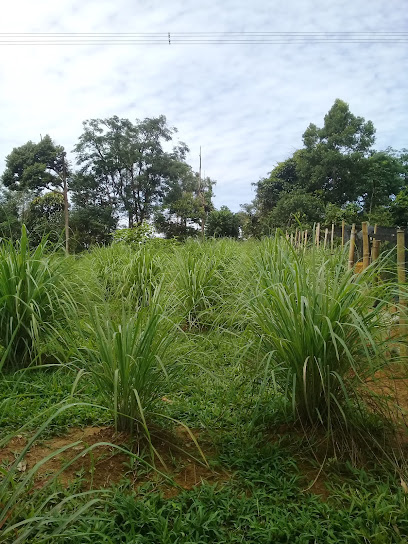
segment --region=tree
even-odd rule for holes
[[[226,206],[222,206],[219,210],[214,210],[209,213],[206,228],[207,235],[217,237],[225,237],[238,238],[239,234],[239,216],[235,214]]]
[[[188,236],[193,236],[197,234],[196,224],[200,227],[203,232],[208,214],[213,208],[212,200],[213,192],[213,186],[217,183],[208,177],[201,179],[198,173],[194,173],[189,165],[182,163],[183,168],[179,168],[179,176],[173,176],[172,181],[167,186],[160,211],[156,214],[155,221],[156,227],[161,232],[165,233],[167,238],[175,237],[180,238],[184,238]]]
[[[91,175],[86,175],[77,173],[72,176],[70,184],[72,199],[71,226],[73,240],[72,244],[74,251],[80,251],[88,249],[94,245],[108,245],[112,240],[112,235],[118,224],[119,216],[116,210],[116,205],[115,200],[107,188]]]
[[[0,194],[0,239],[19,239],[21,232],[21,225],[19,209],[19,201],[15,196],[9,192],[2,191]]]
[[[331,202],[340,206],[347,202],[357,200],[359,187],[358,182],[367,168],[367,160],[375,140],[375,130],[371,121],[366,121],[361,117],[357,117],[351,113],[348,104],[337,98],[332,107],[325,116],[323,128],[319,128],[311,123],[303,135],[304,149],[297,155],[297,171],[301,179],[303,188],[308,192],[318,191],[326,202]]]
[[[399,158],[393,155],[391,150],[375,152],[367,159],[367,166],[366,170],[358,181],[359,192],[358,196],[363,203],[363,210],[367,215],[367,219],[371,222],[371,216],[375,209],[390,204],[390,198],[393,199],[400,191],[405,180],[403,179],[404,169],[403,165]]]
[[[66,249],[68,252],[68,242],[69,238],[67,180],[68,173],[66,169],[65,151],[63,147],[55,144],[48,134],[38,143],[34,143],[30,141],[20,147],[14,148],[10,154],[6,157],[6,169],[2,176],[2,181],[5,187],[13,191],[32,191],[37,197],[46,189],[55,193],[63,194],[65,225]]]
[[[254,184],[256,187],[256,198],[257,204],[262,214],[267,214],[276,206],[282,194],[291,192],[297,188],[299,183],[299,178],[297,170],[296,153],[293,156],[282,162],[278,163],[274,169],[269,173],[268,177],[261,179],[258,183]]]
[[[320,198],[314,195],[298,191],[294,191],[281,197],[276,206],[272,211],[267,218],[266,223],[270,229],[279,227],[286,228],[294,226],[298,226],[299,223],[305,226],[311,227],[314,223],[321,222],[324,218],[324,205]]]
[[[38,245],[44,235],[48,235],[48,239],[54,243],[59,242],[64,226],[64,198],[62,194],[50,192],[35,198],[29,204],[26,216],[26,224],[30,240],[33,244]]]
[[[180,163],[184,161],[188,149],[185,144],[176,145],[171,152],[164,151],[163,144],[172,140],[176,129],[167,125],[166,117],[162,115],[156,118],[147,118],[133,123],[127,119],[122,119],[116,116],[105,119],[94,119],[83,122],[84,130],[75,149],[78,164],[82,167],[80,173],[84,176],[90,176],[98,185],[103,193],[110,196],[112,205],[119,211],[127,214],[129,228],[150,218],[154,208],[158,205],[163,197],[166,187],[173,177],[178,175]]]

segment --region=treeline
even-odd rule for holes
[[[323,127],[310,124],[303,135],[303,147],[286,160],[276,165],[269,175],[256,183],[256,197],[252,203],[243,205],[236,215],[225,206],[215,211],[212,200],[215,181],[196,172],[186,163],[187,144],[175,140],[177,129],[168,125],[165,116],[133,121],[115,116],[107,119],[93,119],[83,122],[83,130],[73,151],[75,159],[73,165],[67,162],[64,148],[47,135],[38,142],[29,142],[12,150],[6,159],[6,168],[1,178],[0,201],[0,237],[18,237],[23,223],[27,225],[32,240],[36,244],[45,233],[56,242],[68,221],[70,235],[69,246],[72,251],[80,251],[96,244],[109,244],[120,222],[125,220],[129,228],[148,222],[167,238],[183,238],[200,235],[238,237],[241,231],[244,237],[266,235],[278,227],[291,229],[301,224],[306,227],[316,222],[329,225],[344,220],[348,223],[367,221],[385,226],[408,225],[408,149],[375,151],[375,130],[373,123],[351,113],[348,104],[338,99],[324,118]]]
[[[303,134],[303,148],[297,150],[286,160],[277,164],[270,174],[256,183],[256,197],[252,203],[242,206],[241,220],[244,232],[252,236],[266,234],[278,227],[294,228],[301,224],[307,227],[319,222],[327,226],[344,220],[349,224],[367,221],[384,226],[402,226],[408,224],[408,149],[397,151],[391,148],[381,151],[374,150],[375,130],[372,122],[353,115],[345,102],[337,99],[325,118],[321,128],[311,123]]]
[[[121,219],[125,218],[129,228],[147,221],[153,222],[158,231],[169,237],[184,237],[206,229],[207,217],[213,209],[212,201],[214,181],[207,177],[203,178],[186,163],[188,148],[183,142],[174,142],[176,129],[168,125],[165,116],[132,121],[115,117],[88,120],[83,123],[83,131],[74,149],[76,165],[68,164],[63,146],[56,144],[48,134],[37,143],[29,142],[12,150],[6,159],[6,168],[1,178],[2,186],[0,205],[0,237],[19,236],[22,222],[26,224],[32,240],[36,242],[45,234],[58,241],[64,226],[64,204],[69,201],[69,216],[70,250],[79,251],[94,245],[109,243]]]

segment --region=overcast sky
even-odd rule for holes
[[[251,185],[301,145],[301,135],[311,121],[321,126],[325,114],[338,97],[348,102],[353,113],[372,120],[377,130],[377,149],[408,147],[408,44],[337,44],[321,43],[310,45],[190,45],[14,46],[0,45],[0,171],[4,169],[4,158],[13,148],[47,133],[70,152],[81,132],[82,120],[116,115],[133,119],[166,114],[169,123],[179,129],[178,137],[190,146],[189,162],[197,170],[199,149],[202,145],[204,172],[217,181],[215,203],[218,207],[224,204],[235,210],[255,196]],[[36,0],[2,1],[0,32],[173,32],[302,31],[408,31],[408,7],[407,0],[220,0]]]

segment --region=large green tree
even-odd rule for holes
[[[35,197],[30,203],[27,210],[25,221],[31,242],[36,245],[39,244],[43,236],[47,235],[51,242],[56,243],[60,241],[62,232],[64,228],[64,197],[61,193],[48,192],[41,196]]]
[[[324,201],[341,205],[354,200],[359,196],[359,181],[366,171],[368,158],[375,140],[375,130],[372,122],[351,113],[348,104],[338,98],[324,118],[324,125],[320,128],[311,123],[303,135],[304,148],[297,156],[297,170],[303,186],[307,192],[319,192]]]
[[[303,135],[304,146],[286,160],[278,163],[268,176],[256,183],[256,196],[251,208],[251,215],[241,222],[255,232],[268,232],[272,227],[289,225],[299,219],[307,223],[322,221],[326,223],[352,218],[354,222],[365,220],[389,225],[394,221],[402,222],[408,175],[408,150],[396,151],[390,148],[379,152],[373,149],[375,130],[372,122],[352,114],[347,103],[337,99],[325,117],[322,128],[311,123]]]
[[[128,119],[120,118],[116,116],[104,119],[93,119],[83,122],[83,132],[75,149],[78,164],[82,175],[91,177],[98,185],[103,193],[110,196],[112,205],[120,212],[126,214],[130,228],[136,223],[141,223],[150,218],[155,207],[160,203],[171,180],[179,175],[179,164],[184,161],[188,149],[185,144],[176,145],[170,152],[164,149],[173,138],[176,129],[167,125],[166,117],[162,115],[156,118],[147,118],[143,120],[137,120],[133,123]]]
[[[20,191],[29,190],[40,194],[42,190],[47,189],[51,191],[57,189],[62,191],[63,187],[63,181],[65,154],[63,147],[54,143],[50,136],[48,134],[37,143],[30,141],[19,147],[14,148],[10,154],[6,157],[6,168],[1,178],[3,185],[11,190]]]
[[[63,147],[54,143],[50,136],[48,134],[37,143],[30,141],[19,147],[14,148],[6,158],[6,168],[1,179],[3,185],[11,191],[23,193],[31,192],[37,198],[45,191],[49,191],[57,198],[62,195],[64,211],[64,222],[61,228],[65,228],[66,251],[68,251],[69,232],[68,209],[68,190],[67,179],[69,175]]]
[[[168,237],[175,237],[182,238],[198,234],[196,227],[197,225],[203,233],[207,217],[213,208],[212,198],[213,194],[213,187],[216,182],[207,177],[201,179],[198,173],[194,173],[189,165],[182,163],[177,176],[173,176],[172,180],[168,185],[165,192],[162,205],[156,216],[155,223],[158,230],[164,233]]]
[[[240,219],[239,215],[234,213],[226,206],[222,206],[219,210],[214,210],[210,212],[206,227],[206,232],[209,236],[218,237],[225,237],[238,238],[239,235]]]

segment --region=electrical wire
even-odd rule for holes
[[[119,32],[115,33],[93,32],[42,33],[38,32],[28,33],[0,33],[0,45],[152,45],[156,44],[161,45],[199,45],[203,44],[216,45],[223,45],[227,44],[238,45],[246,44],[285,45],[332,43],[337,44],[346,43],[371,44],[391,44],[408,43],[408,32],[381,31],[341,32],[266,32],[174,32]]]

